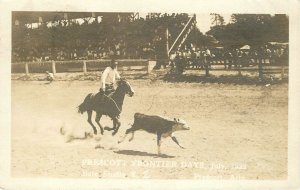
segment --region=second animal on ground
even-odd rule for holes
[[[131,128],[127,129],[124,136],[117,142],[119,143],[123,142],[128,134],[131,133],[131,137],[129,141],[133,140],[134,136],[134,132],[138,130],[143,130],[147,132],[152,133],[157,135],[157,139],[158,155],[162,154],[161,153],[160,149],[161,143],[161,138],[171,137],[172,139],[179,147],[184,148],[178,141],[176,137],[172,134],[176,131],[185,130],[189,130],[191,129],[187,126],[186,122],[180,119],[175,119],[174,117],[174,120],[166,118],[161,116],[151,115],[147,115],[140,113],[135,113],[134,118],[134,122]]]

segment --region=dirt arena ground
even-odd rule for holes
[[[136,93],[134,97],[126,97],[121,116],[122,127],[116,136],[112,137],[110,132],[106,131],[104,135],[83,139],[84,133],[93,131],[87,122],[87,114],[79,115],[76,108],[89,92],[96,92],[99,87],[99,81],[55,81],[49,85],[42,81],[19,81],[12,80],[12,151],[11,164],[13,177],[101,178],[136,178],[171,179],[286,179],[287,175],[288,84],[282,84],[266,86],[201,83],[170,82],[145,80],[129,80]],[[163,139],[162,148],[163,157],[157,157],[156,136],[142,131],[136,133],[133,142],[124,141],[121,145],[116,143],[133,121],[133,116],[136,112],[182,118],[186,120],[191,129],[190,131],[181,131],[177,133],[177,138],[186,148],[181,150],[170,138]],[[100,122],[105,126],[112,126],[111,121],[104,116]],[[65,135],[60,134],[61,126],[66,131]]]

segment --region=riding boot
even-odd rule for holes
[[[100,93],[99,92],[100,96],[100,102],[103,103],[104,103],[105,95],[105,91],[101,88],[99,89]]]

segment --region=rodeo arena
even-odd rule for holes
[[[196,23],[201,22],[201,14],[171,13],[152,13],[54,12],[12,12],[12,52],[11,56],[12,100],[12,177],[40,177],[122,179],[252,179],[256,180],[285,179],[287,175],[288,90],[289,48],[288,37],[283,34],[288,27],[287,15],[244,15],[232,14],[230,23],[224,23],[220,14],[211,14],[212,24],[210,31],[203,33]],[[257,23],[251,28],[248,23]]]

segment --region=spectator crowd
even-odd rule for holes
[[[64,20],[58,21],[53,25],[49,27],[49,23],[39,23],[38,28],[31,28],[24,25],[13,25],[12,32],[12,62],[28,61],[32,62],[52,60],[68,60],[97,59],[106,58],[112,55],[118,58],[130,58],[134,59],[145,58],[153,58],[166,55],[166,29],[168,28],[170,34],[168,42],[172,43],[185,25],[189,18],[187,14],[157,14],[153,16],[148,15],[144,18],[130,19],[113,19],[118,17],[117,13],[106,19],[96,20],[90,23],[86,19],[82,24],[75,20]]]
[[[273,65],[288,65],[288,47],[275,46],[269,45],[265,45],[254,48],[244,49],[222,48],[224,47],[212,48],[205,47],[201,48],[196,48],[192,45],[188,45],[190,46],[186,46],[181,50],[174,52],[170,55],[170,63],[172,67],[176,67],[177,72],[182,73],[185,68],[200,68],[211,67],[212,64],[219,65],[224,65],[224,69],[230,69],[232,66],[237,67],[241,67],[259,64],[259,63]]]

